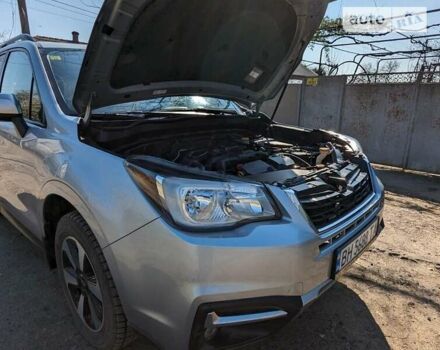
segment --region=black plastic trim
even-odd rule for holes
[[[196,313],[193,325],[189,347],[191,350],[200,349],[204,350],[213,349],[223,349],[248,344],[259,340],[281,329],[293,318],[299,315],[304,307],[300,296],[273,296],[271,297],[265,297],[209,303],[200,305]],[[255,313],[274,310],[283,310],[289,314],[285,317],[273,320],[238,326],[220,328],[215,336],[210,340],[206,340],[204,336],[205,332],[205,322],[207,314],[211,312],[215,312],[220,316],[230,316],[251,313]]]

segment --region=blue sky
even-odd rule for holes
[[[72,30],[80,32],[80,40],[87,41],[91,31],[95,17],[103,0],[27,0],[31,31],[32,35],[44,35],[70,39]],[[330,4],[327,11],[328,16],[333,18],[341,16],[343,6],[406,6],[410,7],[419,6],[425,6],[429,9],[440,8],[440,0],[363,0],[339,0]],[[0,0],[0,31],[7,39],[20,33],[20,25],[16,0]],[[381,46],[393,51],[410,49],[410,42],[401,42],[380,44]],[[332,50],[331,55],[333,60],[341,62],[352,58],[352,54]],[[315,46],[313,50],[308,49],[304,58],[311,61],[319,61],[319,47]],[[371,48],[360,45],[344,47],[344,49],[359,52],[371,52]],[[428,15],[429,24],[440,23],[440,12]],[[347,73],[353,68],[347,64],[341,71]],[[440,27],[432,29],[431,33],[440,33]],[[402,63],[399,70],[407,70],[406,64]],[[393,33],[388,37],[398,37],[398,34]],[[371,59],[372,64],[376,59]]]
[[[342,17],[342,9],[344,6],[349,7],[361,6],[370,7],[394,7],[426,7],[428,10],[440,8],[440,0],[388,0],[339,0],[329,4],[327,11],[327,15],[332,18]],[[408,41],[398,41],[396,42],[378,43],[377,46],[392,51],[410,50],[415,47]],[[331,50],[330,55],[332,59],[337,62],[342,62],[353,59],[354,55],[335,50]],[[319,61],[320,46],[315,46],[312,51],[309,47],[303,58],[310,61]],[[343,49],[359,53],[363,53],[372,52],[372,49],[366,45],[343,46]],[[411,71],[416,60],[398,60],[400,65],[398,71]],[[358,37],[364,41],[397,38],[403,37],[397,33],[391,33],[385,37],[372,38],[364,37]],[[428,14],[428,25],[440,23],[440,12]],[[342,66],[339,73],[352,73],[355,65],[349,64]],[[429,33],[419,33],[414,35],[435,34],[439,34],[440,39],[440,26],[429,29]],[[375,68],[378,59],[373,58],[362,61],[370,64]],[[346,43],[351,42],[348,40],[342,40],[337,43]],[[404,55],[395,55],[396,58],[404,57]]]
[[[80,39],[86,41],[90,34],[96,16],[103,1],[99,0],[26,0],[29,16],[31,33],[34,35],[41,35],[58,37],[63,38],[71,38],[71,32],[74,30],[80,32]],[[17,0],[0,0],[0,33],[6,34],[6,38],[16,35],[20,33],[20,25],[17,4]],[[62,3],[69,4],[64,6]]]

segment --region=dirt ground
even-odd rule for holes
[[[296,349],[440,349],[440,204],[400,194],[387,192],[385,211],[386,228],[374,244],[351,268],[331,290],[279,333],[245,350]],[[5,221],[0,218],[0,349],[90,349],[74,328],[58,287],[55,273],[47,269],[44,261],[33,246]],[[156,349],[145,339],[140,337],[130,350]]]
[[[387,193],[384,217],[387,225],[382,235],[340,280],[337,286],[305,312],[301,319],[295,322],[279,336],[261,346],[260,349],[299,349],[303,348],[316,349],[322,348],[339,349],[440,349],[440,204],[391,193]]]
[[[388,228],[384,235],[347,275],[343,281],[348,287],[353,289],[369,307],[370,311],[383,332],[391,347],[397,349],[440,349],[440,205],[399,195],[387,194],[387,206],[385,212]]]

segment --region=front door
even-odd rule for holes
[[[20,103],[25,120],[29,128],[27,134],[23,137],[18,133],[13,123],[9,122],[0,122],[0,203],[9,214],[28,230],[32,232],[39,232],[39,218],[37,214],[37,198],[41,183],[41,177],[38,171],[36,154],[29,145],[35,145],[45,132],[43,110],[30,59],[26,52],[17,50],[9,53],[3,73],[0,89],[0,93],[14,94]]]

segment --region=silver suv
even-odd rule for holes
[[[58,269],[60,282],[77,327],[94,347],[118,349],[132,341],[135,329],[165,349],[223,348],[253,341],[281,327],[334,284],[335,279],[372,243],[382,229],[383,187],[356,140],[330,131],[305,129],[278,124],[259,111],[263,102],[274,97],[287,82],[324,15],[327,0],[237,0],[225,1],[191,0],[105,0],[87,46],[70,43],[37,42],[25,34],[0,46],[0,200],[2,214],[45,251],[50,266]]]

